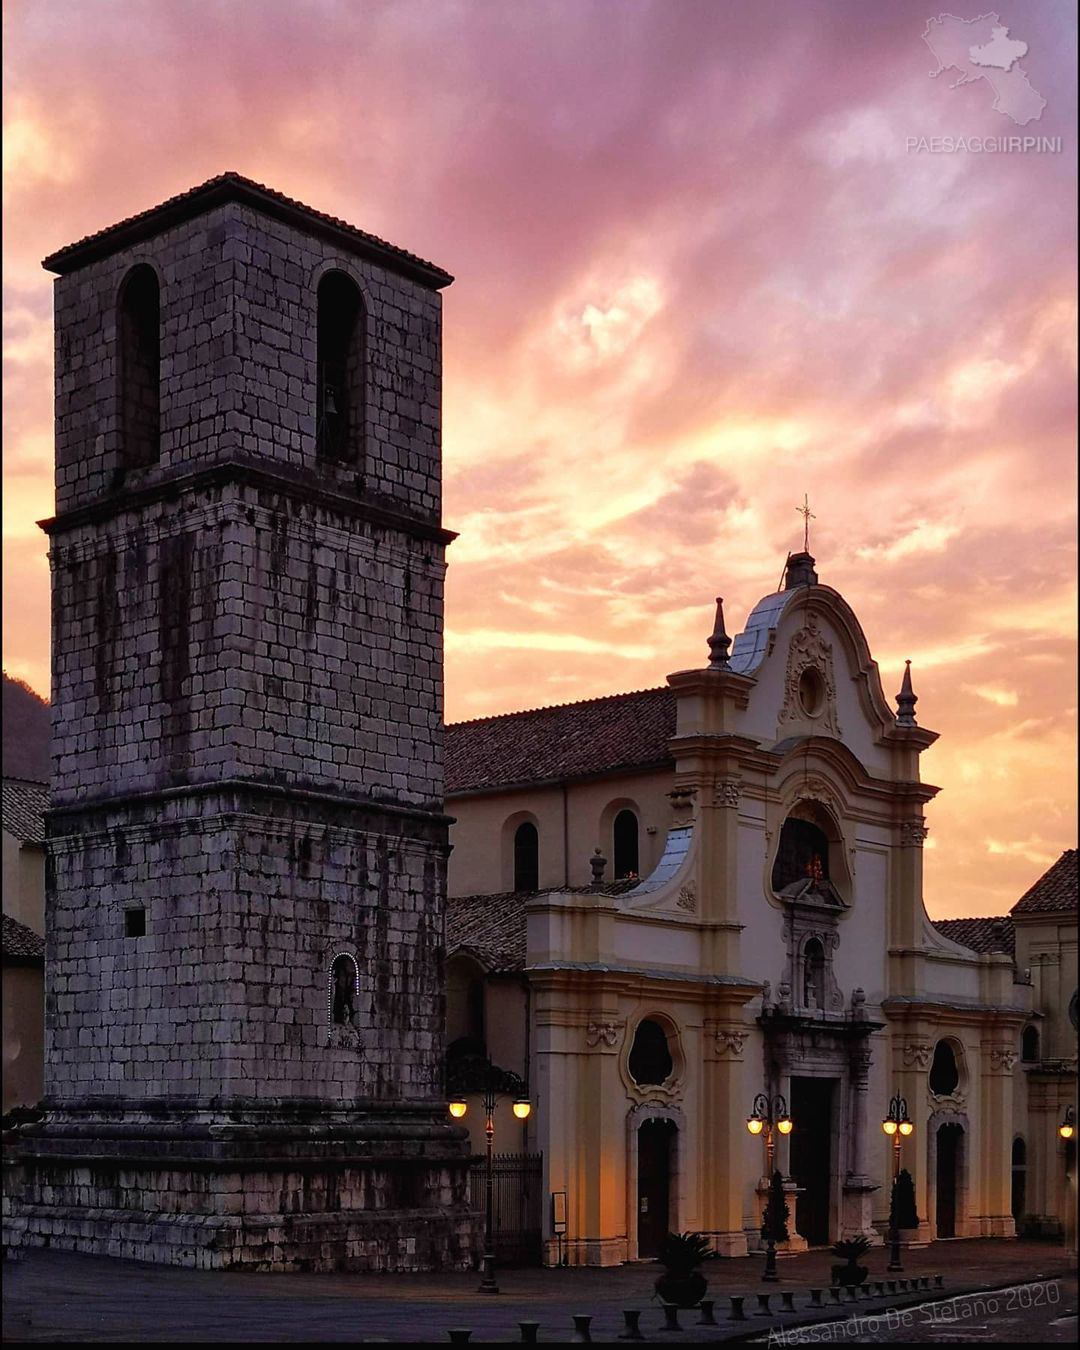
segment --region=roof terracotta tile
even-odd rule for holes
[[[933,921],[933,926],[945,936],[955,942],[979,953],[1003,953],[1011,956],[1015,955],[1015,934],[1012,920],[1006,916],[949,919]]]
[[[44,958],[45,942],[43,938],[28,927],[3,913],[0,934],[0,944],[3,956],[18,961],[36,961]]]
[[[1077,849],[1068,849],[1034,884],[1010,910],[1013,915],[1076,910],[1078,880]]]
[[[523,971],[526,961],[526,904],[542,892],[511,892],[453,897],[447,901],[447,955],[452,956],[463,952],[475,956],[489,972]],[[604,894],[620,894],[638,885],[638,878],[607,882],[601,888]],[[592,893],[593,887],[568,887],[574,893]]]
[[[44,815],[48,808],[49,796],[47,784],[4,778],[2,786],[2,829],[23,844],[43,845],[45,841]]]
[[[674,691],[664,687],[451,724],[446,727],[446,795],[578,778],[636,768],[669,767],[672,761],[668,746],[675,733],[676,712]]]
[[[62,274],[141,238],[158,229],[191,217],[227,200],[237,200],[258,206],[283,209],[290,215],[300,215],[384,257],[387,262],[397,261],[409,275],[420,274],[423,280],[437,288],[450,283],[453,277],[437,265],[329,214],[311,207],[276,190],[233,171],[227,171],[170,198],[165,201],[87,236],[50,254],[41,264],[45,269]],[[166,223],[157,222],[157,217],[166,217]]]

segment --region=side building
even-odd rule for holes
[[[44,1042],[45,874],[45,816],[48,806],[48,788],[41,782],[5,777],[2,786],[2,864],[3,1112],[37,1107],[43,1094]]]

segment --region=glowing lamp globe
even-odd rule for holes
[[[898,1126],[896,1121],[892,1119],[887,1119],[882,1122],[882,1127],[887,1136],[891,1137],[896,1134]]]
[[[914,1129],[913,1122],[906,1120],[900,1122],[899,1127],[900,1134],[906,1137],[910,1135]]]
[[[793,1121],[787,1118],[782,1118],[777,1123],[777,1128],[781,1134],[786,1136],[792,1132],[793,1128]]]
[[[462,1100],[451,1100],[448,1105],[450,1115],[455,1119],[461,1119],[466,1115],[467,1107],[467,1103]]]
[[[763,1121],[755,1117],[747,1119],[747,1128],[750,1133],[755,1136],[760,1135],[763,1129]]]
[[[1067,1140],[1072,1138],[1074,1134],[1074,1126],[1070,1123],[1064,1123],[1059,1128],[1059,1134],[1062,1138]]]
[[[520,1120],[524,1120],[528,1118],[531,1112],[531,1104],[529,1100],[525,1099],[519,1099],[514,1102],[512,1108],[514,1116]]]

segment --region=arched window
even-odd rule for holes
[[[514,837],[514,891],[534,891],[539,889],[538,831],[535,825],[527,821],[517,827]]]
[[[362,453],[364,410],[364,312],[360,292],[352,281],[341,272],[329,272],[320,281],[317,296],[317,456],[322,459],[345,463],[359,463]]]
[[[128,273],[121,288],[119,303],[119,361],[121,462],[124,470],[157,463],[160,453],[160,297],[157,276],[151,267],[141,263]]]
[[[468,983],[466,996],[467,1036],[480,1045],[486,1044],[485,1021],[485,995],[483,979],[475,978]]]
[[[1021,1057],[1024,1062],[1032,1063],[1039,1059],[1039,1033],[1038,1028],[1032,1025],[1025,1028],[1022,1034],[1022,1048]]]
[[[929,1075],[929,1085],[932,1092],[937,1095],[949,1095],[957,1089],[960,1079],[955,1053],[948,1041],[940,1040],[936,1045]]]
[[[659,1023],[651,1019],[644,1019],[638,1025],[628,1059],[628,1067],[631,1078],[640,1086],[662,1085],[671,1076],[674,1065],[665,1031]]]
[[[331,1021],[336,1026],[356,1028],[359,974],[356,960],[350,954],[340,954],[334,960],[331,972]]]
[[[773,870],[772,883],[774,891],[780,891],[793,883],[805,880],[824,881],[829,880],[829,839],[821,828],[810,821],[792,816],[783,823]]]
[[[616,815],[613,824],[614,877],[618,879],[639,875],[639,830],[637,815],[631,809],[623,809]]]
[[[804,951],[804,976],[803,1005],[809,1009],[820,1009],[825,1007],[825,952],[822,942],[816,938],[812,938],[806,944]]]

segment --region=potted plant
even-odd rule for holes
[[[900,1231],[917,1229],[918,1221],[913,1180],[909,1171],[903,1168],[898,1174],[893,1184],[891,1198],[890,1224]]]
[[[833,1264],[832,1269],[832,1284],[849,1287],[859,1285],[867,1281],[868,1267],[858,1264],[859,1258],[863,1256],[870,1247],[870,1242],[866,1237],[860,1236],[855,1238],[837,1242],[831,1248],[833,1255],[844,1260],[845,1265]]]
[[[698,1268],[703,1262],[716,1256],[705,1235],[693,1232],[668,1233],[661,1243],[657,1259],[666,1269],[664,1274],[658,1277],[655,1283],[656,1292],[664,1302],[674,1304],[681,1308],[693,1308],[700,1302],[707,1289],[707,1281]]]
[[[778,1171],[774,1171],[771,1177],[767,1201],[763,1215],[761,1234],[762,1238],[767,1241],[771,1238],[774,1243],[788,1241],[790,1236],[787,1224],[790,1213],[785,1194],[782,1174]]]

